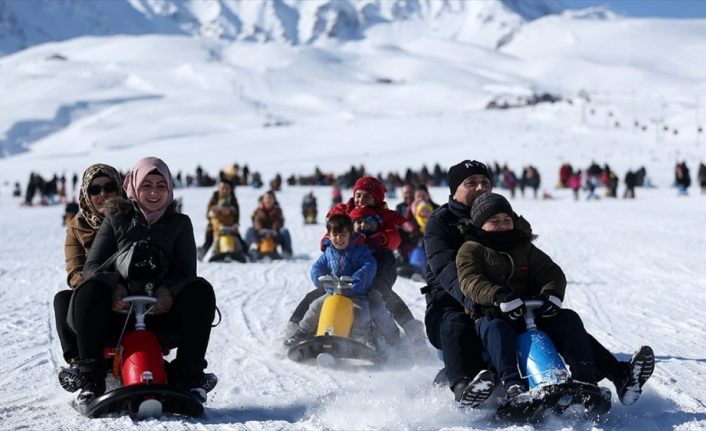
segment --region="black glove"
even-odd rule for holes
[[[542,300],[544,303],[541,307],[536,310],[536,315],[540,316],[544,318],[551,318],[556,316],[559,312],[562,307],[562,301],[556,294],[546,293],[539,295],[538,299]]]
[[[497,307],[499,307],[504,316],[513,321],[519,319],[524,315],[526,308],[523,301],[515,294],[511,292],[502,292],[496,295],[495,303]]]

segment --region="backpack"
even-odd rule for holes
[[[114,264],[116,269],[120,276],[128,282],[128,291],[133,294],[142,294],[151,292],[145,292],[145,288],[149,288],[151,283],[152,288],[166,276],[169,270],[169,261],[167,256],[160,248],[145,240],[139,240],[133,242],[127,247],[119,251],[116,255]]]

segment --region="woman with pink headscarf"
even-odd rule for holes
[[[215,375],[203,373],[206,366],[205,356],[215,311],[215,296],[212,286],[205,280],[196,276],[196,248],[192,224],[188,216],[177,213],[173,193],[173,178],[167,165],[160,158],[146,157],[137,162],[122,183],[128,198],[117,198],[106,202],[109,208],[88,255],[83,270],[84,281],[76,289],[73,300],[73,311],[69,317],[77,334],[79,357],[79,374],[82,388],[77,399],[78,405],[85,405],[105,392],[105,368],[102,352],[105,346],[120,333],[126,316],[117,312],[127,307],[121,299],[130,294],[145,294],[154,285],[153,293],[157,300],[153,307],[153,314],[147,315],[147,326],[154,330],[167,329],[178,332],[177,358],[168,365],[168,379],[171,384],[190,390],[201,402],[206,402],[206,391],[215,385]],[[147,241],[151,250],[158,250],[157,269],[153,272],[126,279],[118,272],[116,257],[136,241]]]

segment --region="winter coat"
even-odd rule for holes
[[[424,238],[424,245],[427,261],[425,273],[427,284],[425,289],[427,305],[428,307],[436,303],[457,304],[460,309],[473,310],[474,304],[460,289],[456,264],[456,256],[459,249],[465,241],[464,236],[470,230],[475,229],[470,222],[470,208],[449,197],[449,202],[432,213],[427,222]],[[515,224],[517,228],[531,235],[531,226],[523,217],[517,217]]]
[[[382,227],[375,233],[381,233],[384,238],[383,246],[391,250],[397,249],[402,241],[397,227],[408,221],[397,212],[387,208],[387,205],[384,201],[383,204],[371,208],[376,211],[382,222]],[[329,211],[329,215],[337,213],[348,214],[355,208],[354,201],[352,197],[346,204],[338,204]]]
[[[159,220],[149,226],[142,213],[132,201],[120,198],[109,201],[106,205],[109,210],[96,236],[88,255],[84,268],[84,280],[96,276],[102,264],[108,260],[118,251],[126,249],[135,241],[144,240],[162,250],[166,257],[168,268],[167,274],[158,284],[157,288],[164,286],[170,289],[175,297],[181,288],[196,277],[196,248],[192,224],[188,216],[176,212],[173,202]],[[112,284],[114,288],[120,281],[113,264],[101,271],[108,273],[102,279]]]
[[[391,290],[397,278],[397,261],[392,251],[386,248],[380,248],[376,250],[371,250],[378,266],[373,281],[373,288],[379,291],[384,291]]]
[[[83,270],[87,254],[93,243],[97,232],[88,223],[82,214],[79,213],[71,219],[67,227],[64,248],[65,259],[67,274],[67,282],[70,288],[75,288],[83,279]]]
[[[353,295],[361,296],[366,295],[371,288],[377,269],[377,264],[375,259],[369,248],[364,244],[357,240],[362,237],[354,233],[347,248],[343,250],[338,250],[329,242],[322,254],[313,265],[310,273],[312,281],[317,288],[322,288],[318,278],[324,275],[331,275],[336,277],[347,276],[353,277],[352,288]]]
[[[268,229],[278,231],[284,226],[284,217],[281,209],[276,203],[272,208],[266,209],[261,205],[257,207],[252,216],[252,222],[254,230],[257,232],[264,229]]]
[[[239,224],[239,204],[237,199],[232,189],[230,195],[226,198],[230,206],[234,207],[234,213],[233,217],[236,224]],[[219,196],[219,192],[215,191],[212,195],[209,201],[207,208],[206,216],[209,220],[213,216],[211,212],[214,208],[218,206],[221,199]]]
[[[463,294],[475,304],[472,315],[477,318],[485,315],[500,318],[501,314],[495,303],[498,294],[502,292],[511,292],[524,299],[542,294],[553,295],[563,300],[566,286],[566,278],[560,267],[548,256],[533,244],[529,238],[518,233],[523,239],[507,251],[501,251],[484,244],[482,239],[470,240],[464,243],[459,250],[456,259],[460,287]]]

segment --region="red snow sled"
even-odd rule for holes
[[[189,391],[168,384],[163,355],[163,351],[156,334],[146,329],[145,323],[146,305],[156,302],[156,298],[149,296],[126,296],[123,301],[131,304],[129,314],[134,308],[135,318],[135,329],[122,337],[118,347],[107,354],[113,356],[113,374],[119,383],[118,387],[98,397],[85,407],[81,413],[90,418],[103,417],[110,414],[120,414],[127,413],[138,419],[161,416],[163,412],[194,417],[202,416],[204,409],[200,401]]]

